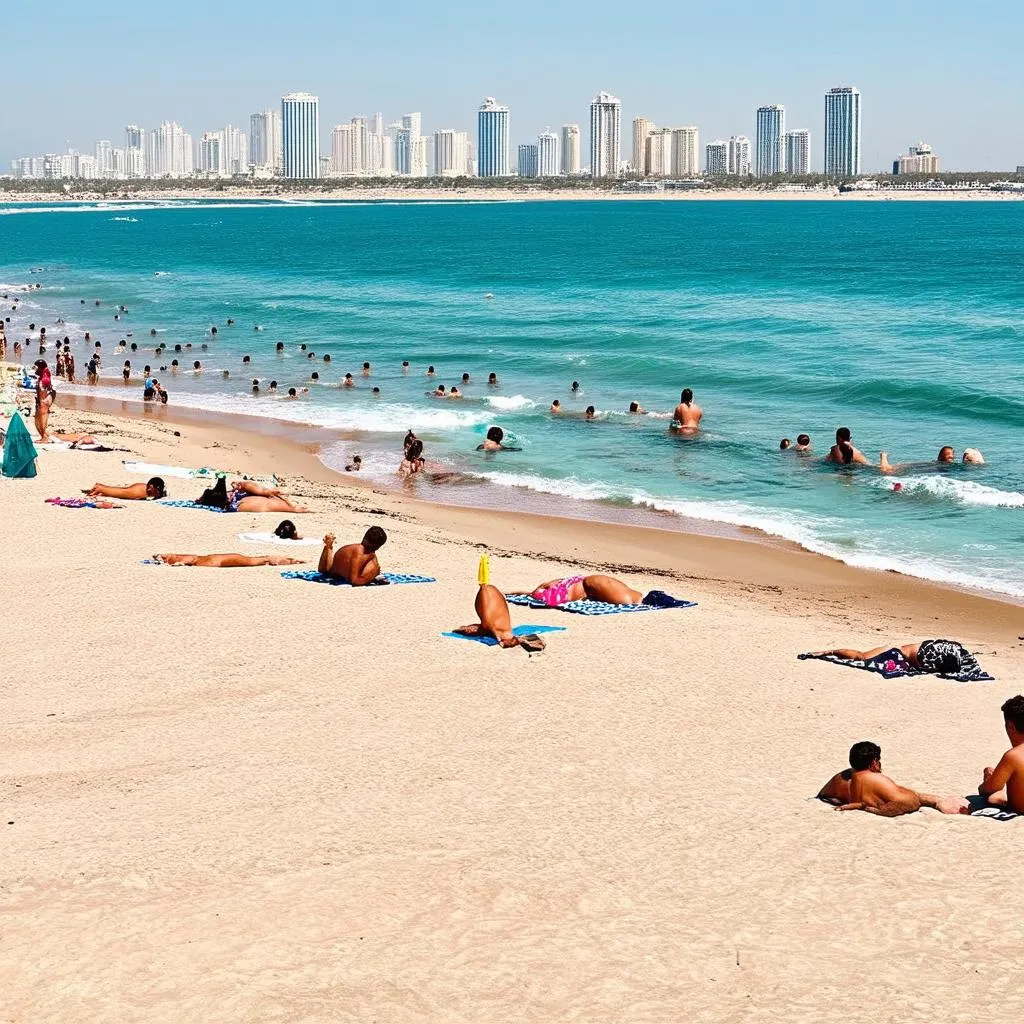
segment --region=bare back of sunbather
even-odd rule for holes
[[[166,565],[179,566],[214,567],[246,567],[295,565],[304,564],[303,560],[280,556],[248,556],[236,553],[208,554],[204,555],[167,553],[154,555],[154,560]]]

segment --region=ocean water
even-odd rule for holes
[[[132,365],[203,362],[204,373],[157,371],[177,404],[341,428],[349,439],[327,445],[322,458],[336,467],[359,451],[370,475],[392,484],[407,428],[424,438],[429,459],[457,475],[414,484],[424,497],[525,507],[546,494],[572,500],[580,516],[624,508],[760,529],[847,562],[1024,597],[1024,203],[595,201],[526,203],[149,203],[0,206],[0,281],[41,284],[11,312],[10,339],[29,336],[29,319],[75,342],[79,374],[85,376],[84,330],[103,343],[105,375],[117,375],[124,358],[112,349],[129,331],[141,350]],[[874,462],[884,447],[894,462],[920,462],[890,478],[869,469],[836,469],[821,462],[840,424]],[[687,385],[705,410],[705,428],[696,439],[671,435],[666,417]],[[942,444],[982,449],[988,465],[939,469],[931,463]],[[491,423],[505,428],[523,451],[487,455],[473,451]],[[298,401],[250,392],[253,377],[308,388]],[[436,383],[458,384],[464,371],[472,376],[462,402],[427,397]],[[778,452],[778,441],[805,431],[813,438],[814,457]],[[151,332],[183,352],[154,358]],[[125,388],[106,378],[97,391],[124,397]],[[556,397],[571,415],[556,419],[547,410]],[[354,390],[337,387],[346,371],[357,377]],[[595,422],[577,418],[590,403],[599,411]],[[639,401],[649,415],[628,415],[629,402]]]

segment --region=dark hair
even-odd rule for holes
[[[596,410],[593,405],[589,405],[584,412],[587,414],[595,414]]]
[[[636,401],[632,401],[629,406],[629,412],[634,413],[639,411],[639,405]]]
[[[574,380],[572,383],[571,388],[573,391],[578,390],[579,386],[579,382]]]
[[[378,526],[372,526],[365,533],[362,543],[364,547],[371,552],[375,552],[387,542],[387,535],[384,529]]]
[[[496,381],[497,379],[497,374],[494,372],[490,372],[488,377],[489,381]]]
[[[277,388],[278,384],[276,380],[272,380],[270,383],[270,388],[275,389]]]
[[[276,345],[276,351],[283,351],[284,349],[284,343],[279,341]]]
[[[805,433],[800,433],[797,438],[797,444],[806,446],[810,444],[811,440],[809,435]]]
[[[462,380],[464,383],[470,380],[470,376],[469,373],[463,373],[462,378]]]
[[[837,443],[848,442],[852,441],[852,433],[848,427],[839,427],[836,432],[836,439]]]
[[[372,388],[372,393],[375,394],[380,394],[380,388],[376,386]]]
[[[839,444],[840,453],[844,464],[848,465],[854,460],[854,447],[850,441],[841,441]]]
[[[297,397],[297,393],[296,389],[293,387],[288,389],[288,393],[289,397]]]
[[[179,353],[182,352],[182,345],[180,344],[176,344],[174,350],[174,351]]]
[[[196,503],[198,504],[216,508],[226,509],[228,504],[226,477],[219,477],[213,487],[205,489]]]
[[[503,429],[497,426],[493,426],[488,429],[486,436],[488,440],[494,441],[499,443],[503,440],[504,434]]]
[[[413,429],[409,429],[404,439],[403,443],[403,447],[407,449],[412,441],[416,440],[416,436],[412,430]]]
[[[403,368],[404,367],[408,367],[409,365],[409,361],[405,359],[402,363]]]
[[[329,353],[326,353],[323,357],[323,361],[326,363],[330,363],[331,361],[331,357]]]
[[[370,363],[365,361],[362,365],[363,370],[364,369],[369,369],[370,367]]]
[[[195,362],[194,360],[194,368],[197,369],[201,368],[201,364],[200,361],[196,360]]]
[[[410,442],[406,451],[406,458],[410,461],[416,460],[423,456],[423,444],[420,439],[416,438]]]
[[[779,446],[780,450],[786,450],[791,447],[792,443],[789,438],[784,438],[780,441]]]
[[[429,364],[428,369],[428,373],[430,373],[434,372],[434,366]]]
[[[852,746],[849,753],[849,761],[851,768],[855,771],[864,771],[876,760],[881,760],[881,748],[876,744],[870,741],[861,741]]]
[[[693,398],[693,393],[692,389],[688,388],[684,388],[681,393],[681,403],[686,404],[691,402]]]
[[[147,491],[151,487],[158,492],[156,497],[163,498],[166,492],[165,482],[159,477],[154,477],[147,481]]]
[[[1024,696],[1017,695],[1007,700],[1002,706],[1001,709],[1005,720],[1013,724],[1018,731],[1024,732]]]
[[[294,523],[289,520],[283,520],[277,527],[274,532],[277,537],[288,540],[295,539],[297,531]]]
[[[179,365],[179,361],[177,359],[173,359],[171,365],[173,366],[177,366]]]

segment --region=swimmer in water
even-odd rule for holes
[[[284,342],[278,342],[275,347],[276,353],[284,353]]]
[[[402,363],[402,370],[403,374],[408,374],[410,367],[409,361],[405,359]]]
[[[435,369],[432,365],[427,368],[426,375],[428,377],[435,377]]]
[[[448,398],[451,399],[460,399],[463,397],[459,390],[456,386],[452,386],[449,391]]]
[[[470,373],[462,373],[462,382],[463,386],[464,386],[470,383]]]
[[[368,362],[364,362],[362,366],[361,373],[362,376],[367,377],[371,376],[371,364]]]
[[[488,386],[498,386],[499,382],[496,373],[490,372],[488,379]]]
[[[788,438],[783,438],[779,444],[779,448],[782,452],[788,450],[792,445],[792,441]]]
[[[447,397],[446,391],[444,385],[438,385],[434,392],[432,394],[433,397],[438,397],[442,398]]]
[[[966,448],[963,453],[962,464],[985,465],[985,460],[981,452],[976,448]]]
[[[504,445],[504,431],[499,426],[493,426],[488,429],[485,441],[476,447],[476,451],[521,451],[521,449]]]
[[[297,399],[297,390],[293,387],[289,388],[287,397],[290,399]]]
[[[558,399],[552,401],[549,412],[552,414],[561,414],[563,410],[562,410],[560,402]]]
[[[941,448],[934,463],[918,463],[912,462],[894,465],[889,462],[887,451],[880,452],[880,459],[879,468],[882,473],[887,474],[903,472],[910,470],[931,468],[933,466],[939,466],[955,464],[957,460],[955,449],[948,445]]]
[[[346,373],[341,385],[345,388],[354,388],[354,381],[353,377],[351,373]]]
[[[795,450],[797,452],[805,452],[811,450],[811,439],[809,435],[805,433],[802,433],[797,436]]]
[[[870,461],[852,444],[852,433],[848,427],[839,427],[836,432],[836,443],[831,449],[825,460],[829,463],[844,465],[857,464],[871,466]]]
[[[584,415],[584,419],[587,421],[593,421],[596,417],[596,410],[594,406],[591,405],[586,408]]]
[[[680,394],[680,402],[676,407],[673,414],[672,429],[693,433],[699,430],[703,414],[702,408],[693,402],[693,390],[685,387]]]
[[[632,414],[641,415],[645,414],[646,410],[641,407],[638,402],[632,401],[629,406],[628,412]]]

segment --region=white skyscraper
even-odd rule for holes
[[[732,136],[729,141],[729,154],[728,173],[737,176],[750,176],[752,167],[751,154],[751,144],[749,138],[742,136]]]
[[[282,113],[283,177],[291,179],[307,179],[320,177],[319,107],[318,97],[307,93],[292,93],[282,98]]]
[[[94,155],[96,160],[97,176],[101,178],[113,176],[113,150],[112,143],[108,140],[100,140],[96,142],[94,149]]]
[[[785,109],[782,105],[759,106],[756,115],[756,139],[755,172],[758,177],[765,177],[784,172],[784,155]]]
[[[580,127],[576,124],[564,124],[561,129],[562,173],[566,175],[579,175],[581,170],[581,156]]]
[[[388,177],[394,174],[395,170],[394,141],[393,136],[385,132],[382,115],[377,113],[373,121],[373,131],[367,133],[366,173],[373,177]]]
[[[826,176],[855,177],[861,173],[861,93],[854,87],[837,87],[831,89],[825,96],[825,143],[824,168]]]
[[[368,141],[368,129],[366,117],[360,116],[351,118],[352,134],[352,174],[361,175],[366,174]]]
[[[673,130],[673,148],[672,171],[673,176],[684,178],[691,177],[700,174],[699,141],[699,131],[694,125]]]
[[[352,124],[340,124],[333,127],[331,135],[331,152],[329,172],[332,177],[348,177],[353,175],[354,148],[353,143],[354,128]]]
[[[222,140],[221,171],[228,176],[243,175],[247,173],[248,165],[248,142],[246,134],[240,129],[229,124],[222,132]]]
[[[800,175],[806,175],[810,173],[810,130],[792,130],[785,133],[785,170],[787,174]]]
[[[249,164],[265,173],[281,174],[283,168],[283,148],[281,118],[279,112],[269,109],[250,115],[249,156]]]
[[[651,121],[644,117],[637,116],[633,121],[632,154],[631,168],[633,172],[641,175],[645,173],[647,146],[647,140],[655,126]]]
[[[558,135],[550,131],[545,131],[538,136],[537,144],[538,156],[538,176],[543,178],[558,176],[561,171]]]
[[[522,144],[518,146],[518,154],[517,169],[519,177],[530,178],[536,178],[538,175],[538,147],[534,144]]]
[[[149,176],[178,178],[190,175],[194,172],[194,157],[192,137],[176,122],[163,122],[160,126],[149,133],[146,161],[146,172]]]
[[[206,132],[201,136],[199,146],[199,153],[198,170],[202,173],[209,176],[219,176],[223,173],[222,154],[223,141],[221,132]]]
[[[729,143],[723,140],[716,140],[707,144],[705,148],[706,157],[705,162],[705,173],[710,176],[721,176],[729,173]]]
[[[443,177],[460,177],[466,175],[468,140],[467,133],[451,129],[435,130],[433,137],[434,159],[434,174]]]
[[[126,176],[133,178],[155,173],[151,170],[147,169],[144,154],[147,144],[147,137],[144,129],[135,125],[130,125],[125,127],[125,150],[132,154],[126,157]]]
[[[663,177],[669,177],[672,173],[673,151],[673,131],[670,127],[669,128],[652,129],[646,141],[646,149],[644,165],[644,172],[646,176]]]
[[[477,149],[478,173],[480,177],[498,177],[507,176],[511,173],[510,156],[509,108],[501,105],[492,97],[486,97],[478,111],[478,138]]]
[[[591,173],[593,178],[606,178],[618,176],[621,159],[621,101],[607,92],[600,92],[591,103],[591,134],[590,143]]]

